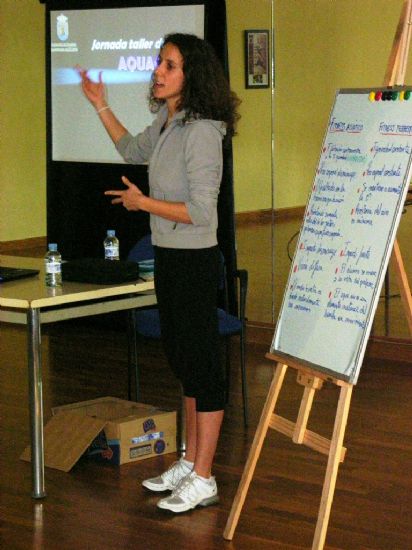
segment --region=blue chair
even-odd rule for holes
[[[248,410],[248,398],[246,374],[246,339],[245,335],[246,323],[245,315],[248,279],[248,272],[244,270],[238,270],[232,275],[235,279],[238,296],[239,310],[238,315],[234,315],[229,312],[226,288],[227,275],[222,254],[222,272],[220,288],[220,293],[222,297],[222,307],[218,307],[219,335],[225,339],[226,349],[226,391],[228,400],[230,384],[230,340],[232,336],[239,336],[240,346],[240,359],[242,390],[244,426],[248,426],[249,415]],[[159,314],[157,307],[151,307],[146,309],[135,310],[135,324],[137,334],[146,338],[159,340],[161,336]],[[128,255],[128,260],[138,262],[142,267],[147,268],[154,256],[150,233],[138,241],[130,251]]]

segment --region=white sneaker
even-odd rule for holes
[[[179,482],[193,470],[193,464],[182,457],[178,461],[174,462],[166,471],[159,476],[142,481],[143,486],[152,491],[158,492],[175,489]]]
[[[168,510],[177,513],[184,512],[194,508],[199,505],[206,506],[217,503],[219,500],[215,478],[213,476],[208,479],[201,477],[194,471],[182,479],[169,497],[160,500],[157,505],[160,508]]]

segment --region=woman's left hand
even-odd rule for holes
[[[114,196],[115,198],[110,202],[113,204],[121,204],[128,210],[132,210],[136,211],[140,210],[140,202],[144,195],[136,185],[129,181],[127,177],[122,176],[122,182],[126,185],[127,189],[122,191],[123,190],[115,190],[105,191],[104,195]]]

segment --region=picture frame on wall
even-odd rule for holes
[[[245,30],[245,88],[268,88],[270,84],[269,46],[269,30]]]

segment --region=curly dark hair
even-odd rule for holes
[[[165,35],[162,48],[169,42],[178,48],[183,58],[183,64],[184,82],[180,101],[178,105],[179,110],[185,109],[185,120],[196,119],[211,119],[225,122],[228,135],[234,135],[236,123],[240,117],[237,111],[240,100],[235,93],[231,91],[220,61],[211,45],[207,42],[191,34],[174,33]],[[154,97],[153,90],[153,73],[149,99],[150,110],[156,113],[164,101]]]

